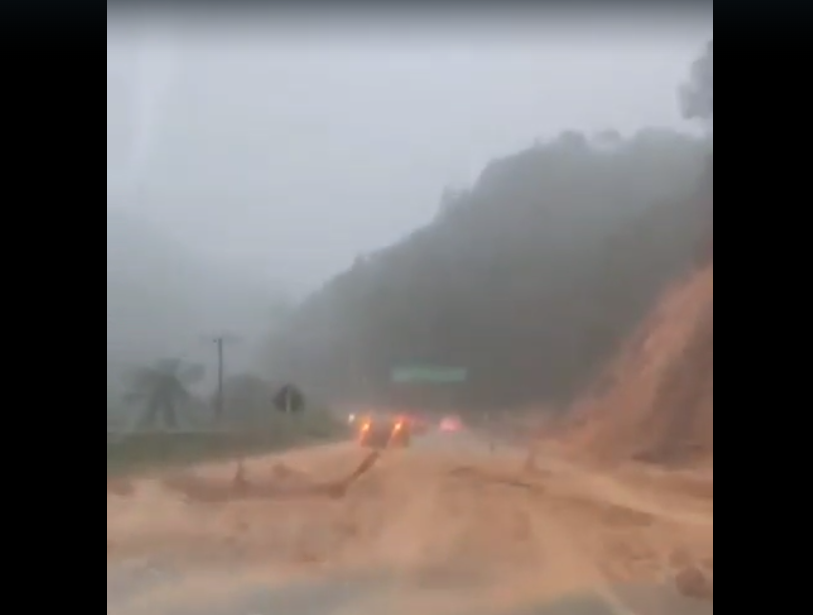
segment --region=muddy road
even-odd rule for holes
[[[713,579],[713,490],[697,488],[713,477],[680,477],[629,468],[612,474],[588,470],[542,453],[529,469],[523,452],[499,446],[495,451],[472,434],[428,435],[408,450],[389,451],[374,459],[351,444],[331,445],[248,461],[242,483],[234,485],[235,463],[196,467],[192,473],[160,476],[108,485],[107,611],[115,615],[381,615],[459,615],[607,615],[703,615],[714,611],[710,601],[686,597],[674,580],[689,571]]]

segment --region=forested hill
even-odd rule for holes
[[[298,378],[301,383],[339,400],[436,403],[499,406],[567,398],[594,375],[619,342],[648,310],[660,289],[694,259],[708,214],[697,203],[695,191],[709,150],[708,142],[664,130],[646,130],[628,139],[611,132],[589,138],[573,132],[488,165],[470,190],[444,193],[435,220],[394,246],[359,258],[352,268],[334,279],[303,303],[285,337],[275,344],[282,363],[275,367]],[[467,367],[469,381],[444,390],[390,385],[391,367],[417,364]]]

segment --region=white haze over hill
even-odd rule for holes
[[[108,373],[117,377],[131,368],[161,357],[179,357],[206,365],[210,384],[216,373],[214,336],[228,332],[233,338],[226,351],[230,371],[249,369],[255,361],[264,337],[270,330],[283,297],[253,277],[204,255],[186,253],[179,245],[145,222],[116,209],[107,208],[107,327]]]
[[[166,355],[212,360],[215,351],[204,337],[230,331],[244,340],[229,350],[230,368],[248,366],[281,298],[299,298],[351,264],[356,257],[392,242],[433,218],[444,185],[468,185],[491,159],[525,148],[539,137],[547,138],[569,128],[594,133],[611,127],[627,134],[646,126],[680,127],[674,89],[709,34],[708,21],[685,16],[625,29],[553,29],[542,14],[526,21],[521,32],[508,20],[487,36],[480,29],[438,31],[422,36],[371,37],[351,26],[319,37],[314,29],[132,28],[129,22],[108,19],[107,60],[108,304],[108,365],[127,365]]]

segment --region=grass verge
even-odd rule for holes
[[[164,432],[133,433],[115,441],[107,441],[107,478],[196,463],[263,454],[300,446],[341,439],[347,437],[347,427],[324,415],[316,417],[305,415],[293,417],[278,417],[266,423],[231,429],[222,433]]]

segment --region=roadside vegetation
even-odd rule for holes
[[[278,388],[261,378],[250,375],[239,375],[225,380],[223,390],[223,419],[216,422],[214,410],[217,395],[203,396],[195,393],[192,387],[202,376],[201,367],[177,359],[167,359],[137,369],[130,375],[128,387],[119,397],[108,391],[107,476],[127,474],[198,462],[254,455],[344,437],[348,426],[324,408],[310,402],[296,412],[286,414],[274,406],[274,397]]]

